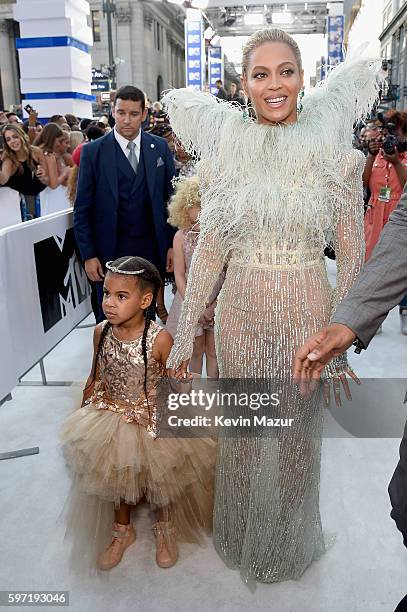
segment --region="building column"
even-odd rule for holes
[[[174,58],[175,48],[175,41],[172,33],[167,30],[167,43],[168,43],[167,47],[168,51],[168,78],[167,87],[172,88],[177,88],[177,82],[175,66]]]
[[[185,53],[184,49],[179,45],[177,45],[176,48],[176,52],[177,74],[177,79],[179,84],[178,87],[185,87],[186,85],[185,73],[183,70],[183,60]]]
[[[18,82],[18,74],[15,53],[14,29],[12,20],[6,19],[0,21],[0,54],[1,90],[4,108],[7,109],[12,105],[20,103],[21,99]]]
[[[125,61],[117,65],[116,69],[117,83],[117,88],[126,85],[133,85],[140,87],[133,79],[133,67],[134,61],[133,46],[132,27],[133,21],[132,8],[128,2],[124,4],[118,4],[116,7],[115,23],[116,27],[116,37],[115,56]]]
[[[145,66],[144,25],[143,4],[139,1],[137,2],[132,2],[131,46],[132,54],[132,84],[145,91],[146,82],[145,73]]]

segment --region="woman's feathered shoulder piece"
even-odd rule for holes
[[[187,152],[196,153],[205,156],[214,149],[226,120],[233,119],[241,123],[242,113],[239,108],[223,100],[219,100],[211,94],[184,88],[169,90],[163,97],[162,102],[168,115],[173,130]]]
[[[363,56],[364,45],[348,56],[344,62],[334,68],[329,74],[326,80],[320,83],[303,97],[303,110],[300,118],[301,122],[309,123],[324,136],[330,139],[335,138],[339,144],[350,144],[354,125],[368,116],[379,96],[379,92],[384,80],[384,74],[381,68],[381,59]]]

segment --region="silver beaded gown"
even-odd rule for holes
[[[362,174],[365,156],[351,147],[353,122],[368,111],[377,96],[378,61],[351,59],[332,71],[326,83],[304,98],[304,109],[294,125],[266,126],[244,118],[239,110],[206,94],[185,89],[169,91],[164,98],[172,127],[185,149],[199,156],[202,205],[200,238],[194,254],[175,342],[167,366],[176,367],[191,355],[196,324],[219,273],[227,263],[226,277],[218,299],[215,320],[216,350],[221,378],[290,379],[293,357],[306,338],[328,323],[337,303],[346,295],[362,266],[364,251]],[[281,416],[295,419],[295,433],[282,429],[273,437],[259,435],[219,438],[214,513],[214,545],[228,567],[238,568],[243,579],[270,582],[299,578],[310,563],[326,550],[319,512],[320,461],[323,412],[318,397],[306,401],[293,386],[287,385],[280,407]],[[334,292],[328,280],[323,250],[332,235],[337,265],[337,286]],[[347,369],[346,356],[334,359],[325,376],[335,377]]]

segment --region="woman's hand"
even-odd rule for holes
[[[192,380],[192,374],[188,370],[189,363],[189,359],[181,362],[181,364],[176,368],[167,368],[167,377],[175,379],[179,382],[186,382]]]
[[[215,312],[216,305],[216,301],[213,302],[213,303],[206,307],[205,311],[204,311],[199,320],[200,325],[208,325],[212,324]]]
[[[379,152],[381,147],[382,141],[381,137],[377,139],[372,139],[368,141],[368,151],[371,155],[376,156]]]
[[[38,166],[36,171],[36,175],[37,177],[43,184],[48,185],[49,181],[49,177],[46,171],[42,166]]]
[[[67,166],[62,171],[60,175],[60,184],[66,186],[69,180],[69,179],[71,172],[71,167]]]
[[[341,385],[342,384],[345,395],[348,400],[352,402],[352,398],[347,377],[347,375],[359,385],[362,384],[360,380],[351,368],[347,368],[344,373],[340,374],[339,376],[324,380],[323,385],[323,394],[325,406],[329,408],[331,396],[330,398],[331,383],[332,383],[335,402],[338,407],[342,407],[341,399],[340,395]]]
[[[393,164],[394,165],[401,164],[400,159],[397,147],[395,147],[395,150],[393,154],[388,154],[383,151],[383,158],[387,161]]]

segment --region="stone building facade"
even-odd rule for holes
[[[159,98],[159,92],[171,87],[180,87],[185,86],[184,12],[181,8],[164,0],[160,2],[137,0],[116,0],[116,12],[112,19],[113,54],[116,59],[117,87],[126,84],[133,84],[145,91],[150,99],[154,101]],[[19,25],[13,19],[13,2],[0,0],[0,107],[8,108],[12,105],[20,102],[18,57],[15,48],[15,40],[19,35]],[[94,35],[94,44],[91,51],[93,68],[97,70],[109,64],[107,20],[103,12],[103,0],[90,0],[91,15],[90,20]]]

